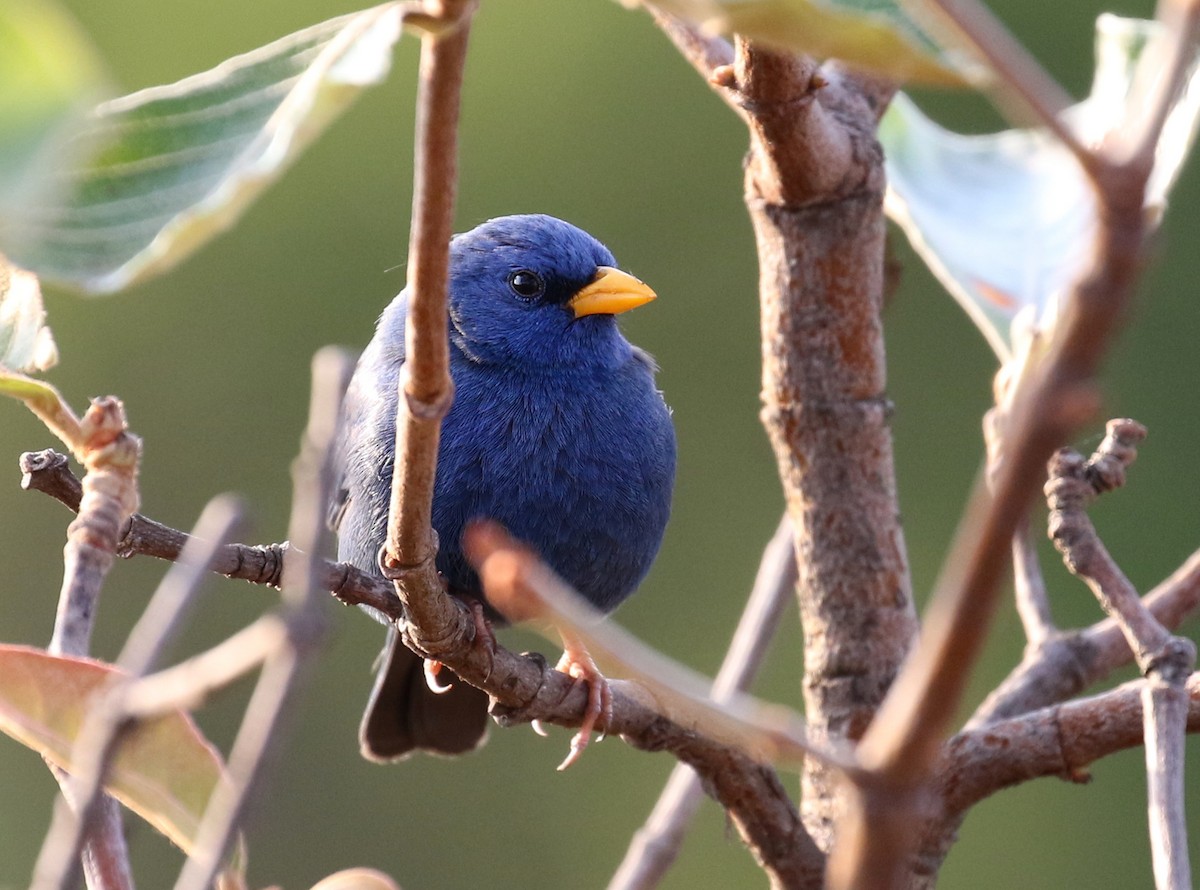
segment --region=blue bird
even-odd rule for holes
[[[650,356],[624,339],[614,316],[656,298],[653,290],[615,267],[613,255],[593,237],[569,224],[544,214],[497,218],[452,239],[449,286],[450,368],[456,396],[442,427],[432,517],[441,545],[435,562],[453,595],[486,603],[478,577],[462,552],[461,535],[471,519],[492,518],[530,546],[599,610],[611,611],[639,585],[657,554],[669,514],[675,467],[675,439],[669,410],[655,384],[656,366]],[[385,539],[393,465],[398,376],[405,359],[406,292],[401,292],[382,314],[374,337],[361,356],[346,397],[337,463],[341,477],[331,515],[339,539],[338,558],[377,573],[377,554]],[[403,645],[392,628],[360,732],[363,754],[373,760],[396,760],[417,749],[443,754],[460,754],[481,745],[487,732],[486,694],[456,679],[447,694],[436,694],[428,687],[420,659]]]

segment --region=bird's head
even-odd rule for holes
[[[451,335],[456,346],[473,361],[521,366],[525,369],[569,366],[618,366],[627,360],[632,348],[616,328],[615,315],[655,299],[655,293],[639,280],[615,268],[615,260],[606,247],[582,230],[545,214],[499,217],[455,238],[451,245],[450,280]]]

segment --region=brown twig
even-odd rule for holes
[[[713,683],[712,698],[718,702],[726,701],[732,693],[747,689],[761,666],[797,577],[797,570],[791,525],[785,516],[764,552],[754,585],[728,651]],[[687,829],[704,793],[695,770],[679,763],[673,770],[659,799],[643,827],[639,829],[609,886],[609,890],[647,890],[657,885],[676,858]]]
[[[474,623],[443,590],[434,562],[437,551],[436,534],[431,526],[433,492],[441,422],[453,400],[453,383],[449,371],[447,323],[447,278],[457,180],[457,128],[470,22],[476,6],[473,0],[445,0],[436,9],[446,27],[423,35],[418,89],[413,209],[408,256],[408,310],[404,367],[401,372],[386,555],[381,564],[384,575],[394,582],[407,611],[404,640],[421,654],[447,639],[468,640]]]
[[[1100,540],[1084,508],[1099,494],[1123,484],[1125,471],[1136,455],[1136,445],[1145,435],[1145,429],[1131,420],[1109,421],[1106,438],[1089,461],[1071,449],[1060,450],[1050,462],[1050,479],[1045,488],[1051,508],[1050,534],[1069,569],[1087,582],[1107,614],[1118,623],[1146,680],[1142,695],[1149,798],[1150,835],[1156,885],[1161,890],[1184,890],[1191,887],[1191,873],[1187,850],[1187,826],[1184,808],[1184,744],[1187,725],[1188,699],[1185,684],[1196,663],[1196,646],[1188,639],[1173,636],[1152,615]]]
[[[377,576],[362,571],[350,564],[318,560],[315,568],[319,588],[332,592],[348,604],[369,606],[392,620],[400,620],[404,614],[392,585]],[[225,544],[217,549],[211,567],[212,571],[233,578],[271,587],[280,586],[284,556],[292,547],[285,543],[264,545]],[[48,449],[43,451],[22,453],[20,460],[23,487],[50,495],[73,511],[78,511],[81,485],[69,468],[67,456]],[[117,544],[117,553],[126,558],[141,555],[171,561],[178,560],[189,540],[189,535],[136,513],[127,521]]]
[[[175,885],[176,890],[207,890],[212,884],[241,819],[245,805],[261,777],[263,765],[283,715],[324,636],[326,622],[315,571],[318,553],[328,532],[324,520],[332,489],[331,448],[337,428],[342,399],[354,364],[342,350],[325,347],[314,356],[308,422],[302,439],[300,455],[293,464],[294,493],[288,535],[298,545],[286,555],[282,592],[282,615],[286,629],[286,644],[269,655],[248,704],[228,759],[229,783],[221,783],[214,789],[196,833],[196,844]]]
[[[88,469],[81,487],[79,515],[68,527],[68,541],[64,551],[64,576],[52,638],[47,650],[53,654],[87,656],[101,587],[113,561],[118,533],[126,518],[137,508],[136,476],[141,443],[127,428],[123,407],[118,399],[110,397],[94,401],[79,423],[76,440],[70,444]],[[84,826],[86,840],[81,858],[69,857],[55,887],[71,883],[81,863],[90,890],[122,890],[133,886],[119,805],[105,796],[92,808],[92,817]],[[67,799],[71,803],[70,777],[64,770],[52,769]],[[58,868],[59,863],[38,862],[39,868]]]
[[[1025,632],[1028,646],[1036,650],[1058,633],[1053,617],[1029,520],[1027,515],[1017,529],[1012,541],[1012,555],[1014,570],[1014,590],[1016,609]]]
[[[711,709],[697,716],[677,699],[691,697],[688,693],[645,684],[645,670],[638,681],[611,681],[615,706],[606,731],[620,735],[633,746],[650,750],[667,750],[700,773],[705,788],[722,804],[775,887],[820,887],[825,860],[799,819],[774,770],[744,753],[742,746],[728,742],[725,724],[737,723],[738,716],[730,712],[726,721],[711,717]],[[468,531],[465,542],[491,603],[506,611],[516,606],[520,613],[539,620],[550,615],[569,618],[572,629],[578,632],[587,622],[581,617],[591,610],[577,594],[571,595],[563,583],[529,551],[493,524],[483,524]],[[796,748],[796,743],[765,728],[746,747],[754,752]],[[826,762],[835,761],[844,769],[848,763],[839,751],[813,751]],[[513,711],[495,707],[492,712],[502,721]],[[655,675],[668,675],[670,666],[664,665]],[[669,719],[664,713],[684,714],[680,719]],[[589,639],[589,647],[596,651],[595,637]],[[521,713],[523,720],[536,715]],[[623,644],[623,653],[633,648]]]

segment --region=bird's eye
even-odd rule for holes
[[[541,296],[546,288],[540,275],[528,270],[519,270],[511,274],[508,279],[509,286],[514,293],[523,300],[532,300]]]

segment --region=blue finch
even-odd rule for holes
[[[442,427],[432,520],[441,542],[436,565],[454,596],[486,603],[479,581],[460,548],[463,529],[472,519],[493,518],[526,543],[595,606],[609,612],[638,587],[658,551],[669,514],[675,467],[675,440],[669,410],[655,385],[654,360],[622,337],[614,316],[655,298],[646,285],[616,268],[612,253],[584,231],[547,215],[496,218],[451,241],[449,292],[450,368],[456,396]],[[393,467],[398,378],[405,359],[406,292],[402,292],[382,314],[374,337],[361,356],[346,398],[338,460],[340,478],[333,515],[340,559],[377,573],[377,554],[385,539]],[[486,695],[456,679],[448,692],[436,695],[427,685],[420,661],[391,630],[359,737],[366,757],[393,761],[417,749],[452,755],[476,748],[487,734]]]

